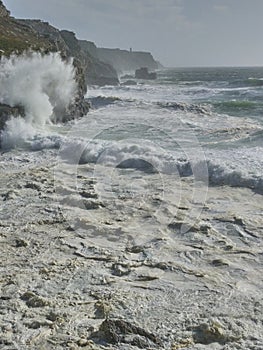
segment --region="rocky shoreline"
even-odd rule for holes
[[[75,192],[62,177],[54,184],[54,170],[56,166],[56,152],[49,150],[48,154],[41,151],[32,160],[26,152],[4,154],[0,163],[1,172],[0,191],[1,208],[0,237],[2,250],[1,269],[0,323],[1,335],[0,345],[2,349],[62,349],[123,349],[127,350],[150,349],[260,349],[263,345],[261,334],[263,303],[260,293],[248,289],[249,285],[258,284],[257,291],[261,289],[258,238],[263,226],[257,214],[260,204],[250,190],[229,188],[211,188],[208,195],[209,211],[204,211],[198,223],[185,236],[180,233],[181,220],[189,208],[187,202],[178,209],[172,193],[164,207],[177,210],[178,214],[169,226],[158,222],[158,232],[146,233],[145,229],[153,212],[153,208],[133,201],[131,206],[129,196],[101,201],[91,165],[78,166],[78,196],[85,205],[86,214],[73,225],[68,215],[76,210],[76,200],[70,199]],[[237,204],[244,195],[255,213],[255,217],[247,216],[244,209],[241,213]],[[224,190],[230,201],[231,211],[228,217],[221,215]],[[189,186],[186,178],[183,184],[184,198],[188,197]],[[224,233],[225,226],[233,228],[233,237],[229,230]],[[153,190],[152,206],[157,205]],[[235,239],[236,232],[240,232],[240,239]],[[141,226],[140,221],[145,223],[145,227]],[[153,182],[155,175],[150,174]]]
[[[141,65],[151,68],[158,68],[158,64],[149,53],[138,52],[136,53],[123,50],[107,49],[97,48],[94,43],[84,40],[77,40],[75,33],[65,30],[60,30],[41,20],[19,19],[13,18],[0,0],[0,57],[9,57],[11,54],[20,55],[28,50],[33,51],[42,52],[43,55],[52,52],[60,52],[62,58],[66,61],[73,57],[73,64],[76,71],[77,93],[74,100],[67,110],[61,111],[57,119],[61,120],[61,116],[63,113],[63,121],[79,118],[85,115],[89,109],[89,105],[85,98],[88,85],[119,85],[119,80],[117,71],[121,72],[124,69],[133,69],[140,68]],[[1,105],[0,99],[0,130],[2,129],[5,122],[14,111],[17,116],[16,110],[22,108],[19,106],[11,106],[8,110],[6,105]],[[117,63],[117,67],[114,63]]]
[[[76,70],[77,94],[68,111],[55,111],[64,121],[82,117],[81,121],[60,125],[46,125],[45,134],[28,138],[22,147],[2,150],[0,161],[0,243],[1,249],[0,272],[0,349],[7,350],[205,350],[262,350],[263,301],[262,290],[263,236],[262,195],[254,188],[239,187],[225,177],[207,183],[176,167],[174,172],[157,171],[155,165],[166,155],[153,152],[152,143],[145,142],[145,147],[136,153],[136,149],[144,139],[142,134],[135,135],[144,125],[146,133],[159,143],[155,129],[144,124],[142,117],[144,111],[149,111],[144,120],[153,120],[155,116],[148,104],[143,105],[126,114],[129,108],[119,97],[95,96],[94,105],[110,107],[88,112],[89,104],[85,98],[87,84],[118,84],[116,69],[96,57],[96,47],[85,41],[80,42],[72,32],[59,30],[42,21],[12,19],[0,0],[0,31],[3,24],[15,33],[15,41],[2,30],[0,34],[0,44],[5,43],[6,57],[14,51],[20,56],[24,50],[25,37],[32,51],[40,51],[43,55],[59,51],[66,63],[72,58]],[[218,129],[219,116],[213,118],[205,108],[194,104],[156,102],[153,106],[158,108],[155,125],[162,124],[169,111],[192,113],[187,123],[199,129],[212,117],[213,127],[206,129],[205,137],[210,136],[215,129],[219,135],[227,133],[227,127],[233,126],[232,119]],[[17,117],[25,114],[23,106],[11,106],[0,104],[0,131],[11,116]],[[261,128],[244,127],[231,129],[232,138],[261,132]],[[110,140],[115,144],[119,139],[133,141],[111,150],[102,144]],[[141,152],[153,154],[154,164],[137,157]],[[123,128],[125,119],[137,122],[140,128]],[[184,130],[175,123],[168,126],[183,134]],[[184,153],[180,163],[191,170]],[[118,101],[122,107],[118,113],[111,106]],[[107,113],[115,117],[104,120]],[[128,51],[123,50],[120,57],[126,56]],[[114,160],[125,148],[124,154]],[[119,50],[110,53],[115,57]],[[117,124],[116,132],[111,126]]]

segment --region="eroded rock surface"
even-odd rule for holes
[[[184,203],[178,204],[171,189],[170,197],[162,200],[163,217],[153,215],[158,202],[153,198],[146,203],[135,200],[130,196],[101,197],[98,185],[90,165],[79,165],[78,190],[73,188],[67,177],[54,178],[56,151],[48,150],[30,155],[26,152],[6,153],[1,156],[0,202],[1,282],[0,310],[1,348],[6,349],[128,349],[262,349],[262,315],[263,309],[261,269],[262,236],[261,197],[246,189],[224,188],[210,188],[206,207],[197,223],[186,232],[181,232],[179,223],[186,218],[189,210],[187,178],[183,183]],[[87,208],[67,198],[73,194],[81,201],[88,199],[88,192],[96,205]],[[173,225],[169,226],[165,216],[174,211],[178,213],[173,217]],[[228,195],[231,210],[223,209],[222,200]],[[146,174],[154,189],[157,174]],[[239,203],[245,197],[250,206],[249,212]],[[138,170],[133,170],[134,176],[138,176]],[[118,169],[122,177],[124,169]]]

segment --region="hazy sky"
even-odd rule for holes
[[[78,38],[94,41],[99,47],[117,47],[129,49],[151,51],[156,59],[160,60],[165,66],[197,66],[240,65],[263,65],[263,0],[2,0],[10,10],[13,16],[23,18],[40,18],[61,29],[67,29],[75,31]]]

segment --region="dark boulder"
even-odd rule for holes
[[[126,74],[122,76],[121,75],[121,79],[133,79],[134,77],[134,76],[130,74]]]
[[[78,40],[81,50],[82,54],[85,58],[86,62],[85,76],[87,85],[97,85],[101,86],[108,85],[112,85],[114,86],[119,85],[118,75],[116,71],[110,64],[103,62],[99,60],[96,54],[94,47],[96,48],[95,44],[84,40]]]
[[[10,15],[10,13],[6,8],[1,0],[0,1],[0,17],[9,17]]]
[[[124,85],[129,86],[137,85],[137,82],[133,80],[128,80],[124,81],[121,85],[122,85],[126,86]]]
[[[11,118],[11,116],[17,117],[22,116],[22,118],[25,114],[23,107],[20,106],[12,107],[8,105],[4,104],[0,104],[0,130],[3,130],[5,125],[6,121]]]
[[[135,77],[138,79],[140,79],[153,80],[157,78],[157,74],[154,72],[149,73],[148,69],[147,67],[143,67],[138,69],[135,71]]]

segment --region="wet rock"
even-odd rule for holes
[[[224,266],[229,266],[229,264],[226,260],[222,259],[214,259],[211,263],[212,265],[217,267]]]
[[[137,85],[137,82],[133,80],[128,80],[124,82],[120,85],[127,86],[132,86]]]
[[[157,169],[150,163],[144,160],[144,159],[135,158],[131,158],[123,161],[119,164],[118,163],[117,168],[122,169],[134,169],[142,171],[146,173],[153,174],[158,173]]]
[[[193,339],[191,338],[187,338],[189,339],[183,339],[178,341],[172,345],[171,350],[175,350],[184,349],[189,347],[193,345]]]
[[[199,228],[185,222],[181,221],[174,221],[168,225],[168,228],[172,230],[178,231],[189,232],[187,231],[198,232],[199,230]]]
[[[33,320],[24,324],[26,325],[26,326],[31,329],[38,329],[42,327],[51,327],[53,324],[53,322],[46,320]]]
[[[113,256],[111,253],[106,250],[102,249],[96,249],[96,247],[82,247],[74,252],[74,254],[85,258],[88,259],[96,261],[106,261],[104,262],[116,261],[117,257]]]
[[[11,118],[11,116],[16,117],[22,116],[22,118],[25,114],[23,107],[18,106],[14,107],[8,106],[10,105],[2,104],[0,102],[0,130],[4,129],[5,124],[7,120]]]
[[[136,254],[139,253],[143,253],[145,248],[146,247],[141,246],[137,246],[137,245],[135,246],[127,247],[126,250],[127,252]]]
[[[148,69],[147,67],[143,67],[138,69],[135,71],[135,78],[140,79],[155,80],[157,78],[157,74],[155,72],[149,73]]]
[[[85,347],[85,346],[89,345],[89,341],[86,339],[81,338],[81,340],[80,338],[77,342],[77,345],[81,347]]]
[[[101,202],[91,199],[83,199],[83,203],[86,209],[88,210],[92,210],[97,209],[104,206],[103,205]]]
[[[6,193],[2,195],[3,199],[3,201],[12,200],[12,199],[16,199],[19,194],[17,191],[11,190]]]
[[[46,319],[47,317],[47,320],[54,322],[60,319],[61,317],[59,314],[53,311],[51,311],[51,312],[47,314]]]
[[[29,291],[25,293],[20,298],[27,303],[25,304],[29,307],[36,308],[40,307],[44,307],[50,304],[49,303],[49,302],[43,298],[39,296],[32,292]]]
[[[210,322],[212,323],[204,323],[196,327],[194,330],[193,338],[196,343],[204,344],[207,345],[213,343],[217,343],[224,344],[229,340],[223,328],[219,323],[215,322]]]
[[[118,277],[129,275],[131,271],[131,268],[129,266],[125,266],[121,264],[116,264],[116,263],[112,265],[112,273],[116,276],[120,276]]]
[[[173,102],[168,102],[162,103],[164,102],[158,102],[157,105],[162,108],[170,109],[174,110],[183,111],[187,112],[200,114],[204,115],[206,114],[207,115],[211,114],[211,112],[208,107],[203,106],[194,104],[181,103]]]
[[[134,76],[130,74],[126,74],[126,75],[121,76],[121,79],[133,79],[134,77]]]
[[[82,191],[78,194],[84,198],[87,198],[98,199],[98,194],[92,191]]]
[[[139,281],[143,282],[152,281],[160,278],[158,276],[144,275],[138,275],[135,280],[138,281]]]
[[[18,248],[22,247],[26,247],[28,246],[28,242],[22,239],[16,239],[15,244],[16,247]]]
[[[8,11],[2,2],[1,0],[0,2],[0,17],[9,17],[10,15],[10,11]]]
[[[25,187],[26,188],[36,190],[40,192],[41,190],[41,186],[38,184],[34,182],[30,182],[26,184]]]
[[[112,307],[109,301],[101,299],[97,301],[95,305],[95,314],[96,318],[103,319],[107,318],[109,314],[112,309]]]
[[[140,348],[144,349],[161,346],[161,340],[155,335],[145,330],[126,321],[117,319],[106,319],[101,325],[98,332],[97,332],[92,335],[92,338],[102,340],[107,343],[114,344],[124,343],[129,344],[135,345]]]

